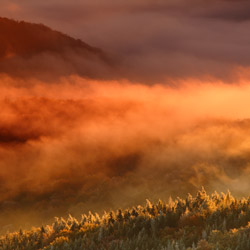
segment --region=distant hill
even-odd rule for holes
[[[69,36],[53,30],[41,24],[34,24],[28,23],[23,21],[19,22],[5,18],[0,18],[0,58],[4,58],[12,55],[25,56],[23,57],[31,56],[38,53],[47,52],[61,53],[64,50],[70,49],[74,51],[79,51],[86,54],[90,53],[100,57],[104,56],[101,50],[95,48],[79,40],[74,39]]]
[[[39,76],[44,73],[53,76],[57,75],[78,74],[90,77],[104,77],[110,69],[112,63],[105,53],[99,49],[91,46],[81,40],[73,38],[60,32],[51,29],[41,24],[34,24],[21,21],[16,21],[5,18],[0,18],[0,73],[5,73],[18,76]]]
[[[218,195],[215,191],[210,197],[203,189],[198,192],[196,198],[189,195],[184,199],[177,198],[174,202],[171,198],[168,203],[160,201],[155,204],[151,204],[148,200],[146,206],[137,206],[131,209],[113,211],[106,213],[101,217],[97,214],[93,214],[83,215],[81,220],[77,220],[70,215],[68,219],[56,218],[53,225],[42,226],[39,228],[33,228],[32,231],[21,231],[0,237],[0,248],[6,250],[14,249],[45,250],[144,250],[232,250],[237,249],[242,250],[246,250],[250,249],[250,199],[235,199],[230,193]]]

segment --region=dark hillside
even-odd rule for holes
[[[105,78],[111,69],[113,64],[106,54],[102,50],[95,48],[80,40],[76,39],[57,31],[55,31],[41,24],[34,24],[22,21],[16,21],[5,18],[0,18],[0,73],[4,73],[11,75],[25,77],[36,77],[40,78],[46,76],[56,77],[63,75],[78,74],[82,76],[93,78]]]

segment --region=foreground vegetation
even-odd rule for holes
[[[170,200],[167,204],[160,201],[155,204],[151,204],[149,200],[145,206],[138,206],[131,209],[113,211],[105,214],[101,217],[97,214],[93,214],[83,215],[81,221],[78,221],[70,215],[67,220],[60,218],[56,218],[54,223],[40,228],[35,228],[30,231],[21,231],[5,235],[0,238],[0,249],[7,250],[36,250],[40,249],[47,250],[79,250],[83,249],[92,250],[124,250],[185,250],[183,249],[198,250],[222,249],[229,250],[245,250],[250,249],[250,198],[236,199],[229,193],[220,195],[215,192],[209,197],[203,189],[198,192],[196,197],[188,195],[185,200],[179,198],[174,201]]]

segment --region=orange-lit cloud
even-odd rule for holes
[[[249,84],[227,85],[219,82],[207,83],[191,80],[178,83],[178,89],[164,84],[149,86],[122,81],[101,81],[87,80],[77,76],[67,77],[49,85],[38,80],[25,80],[25,85],[12,77],[1,76],[0,151],[1,204],[3,211],[12,211],[11,208],[28,210],[34,207],[42,219],[45,209],[50,208],[50,216],[55,215],[60,210],[74,213],[91,209],[101,211],[105,208],[131,205],[147,199],[167,198],[170,194],[179,195],[197,190],[203,185],[209,190],[217,189],[224,191],[229,188],[236,194],[244,194],[248,191],[249,163],[250,158],[249,147],[250,113],[248,109],[250,88]]]
[[[16,226],[25,221],[31,223],[44,223],[46,219],[66,213],[78,214],[92,209],[99,212],[105,209],[130,206],[142,202],[146,199],[166,199],[170,195],[180,195],[195,191],[203,185],[210,191],[223,191],[230,189],[236,195],[246,194],[249,189],[250,168],[249,137],[250,124],[249,97],[250,92],[248,42],[248,26],[244,21],[234,18],[214,16],[227,1],[223,1],[218,9],[211,8],[203,13],[204,2],[179,20],[185,8],[179,5],[160,2],[158,6],[150,2],[145,6],[120,6],[120,2],[113,9],[120,9],[118,16],[112,8],[105,11],[112,12],[112,18],[103,20],[101,15],[87,24],[88,30],[86,37],[103,44],[105,52],[43,26],[0,19],[0,210],[0,227],[10,223]],[[227,33],[221,36],[221,30],[235,31],[238,35]],[[105,27],[93,29],[100,21]],[[244,23],[239,30],[239,21]],[[130,26],[129,33],[123,32]],[[193,23],[195,18],[201,21]],[[100,7],[92,6],[94,10]]]
[[[20,10],[20,6],[16,3],[9,3],[6,8],[9,12],[14,13],[18,12]]]

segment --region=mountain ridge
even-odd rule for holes
[[[18,21],[11,19],[0,17],[0,31],[1,29],[0,38],[0,58],[6,56],[7,51],[12,53],[17,52],[16,54],[23,55],[33,52],[41,52],[44,50],[59,51],[60,48],[56,47],[56,45],[60,44],[67,49],[67,46],[73,47],[77,49],[84,49],[90,52],[98,54],[102,54],[103,53],[101,49],[93,47],[79,39],[75,39],[64,33],[59,31],[54,30],[45,25],[41,23],[39,24],[31,23],[24,21]],[[19,36],[22,40],[16,41],[14,40],[16,35],[22,35],[23,37]],[[38,42],[43,42],[43,44],[38,44]],[[41,45],[36,47],[33,45]],[[37,51],[33,50],[37,48]],[[25,42],[27,43],[20,43]],[[23,50],[28,49],[30,50]]]
[[[82,41],[82,40],[73,38],[61,32],[52,29],[42,24],[37,24],[0,17],[0,73],[4,73],[13,76],[42,78],[45,75],[52,77],[76,74],[86,77],[93,78],[104,78],[108,76],[114,65],[111,58],[104,52],[100,49],[92,46]]]

